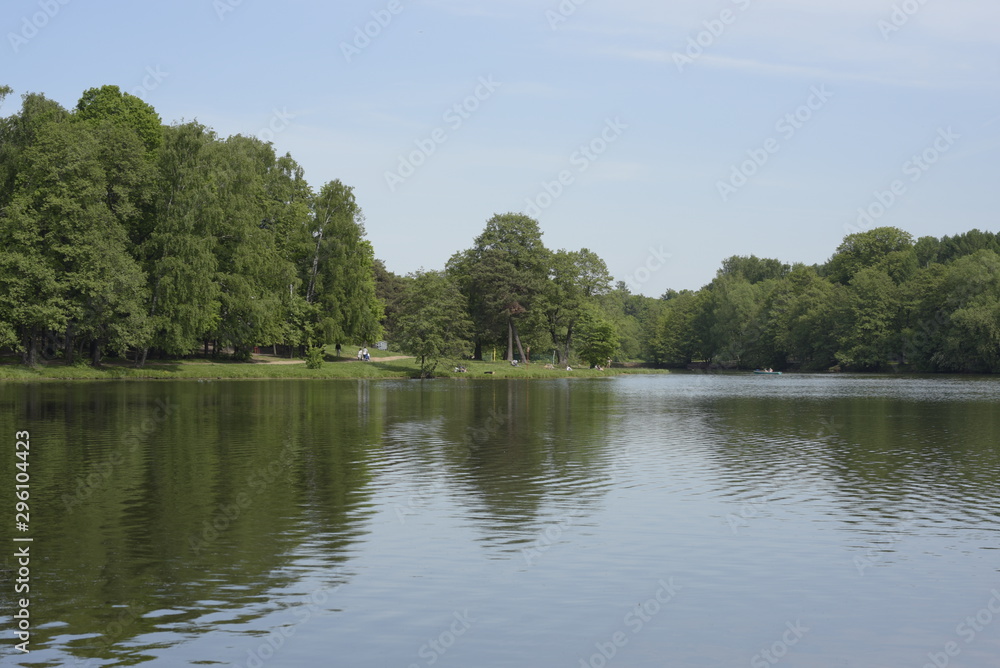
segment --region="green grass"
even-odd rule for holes
[[[417,359],[382,361],[373,356],[372,362],[345,361],[328,361],[333,358],[329,356],[321,369],[308,370],[304,363],[282,365],[276,364],[199,360],[149,361],[144,369],[135,369],[128,363],[113,361],[98,369],[83,365],[69,366],[56,362],[29,368],[16,363],[0,364],[0,380],[13,381],[153,379],[373,379],[411,378],[419,377],[420,371]],[[608,377],[623,374],[664,373],[645,369],[614,368],[604,371],[581,369],[567,371],[563,368],[545,369],[543,364],[512,367],[508,362],[486,362],[462,361],[468,373],[454,373],[454,362],[440,363],[435,371],[435,377],[456,379],[551,378],[579,377],[588,378]],[[387,357],[393,354],[383,353]]]

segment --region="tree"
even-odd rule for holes
[[[808,369],[827,369],[836,363],[836,354],[848,318],[847,287],[832,283],[819,277],[814,268],[798,264],[777,289],[772,300],[770,315],[776,347],[784,351],[790,359]]]
[[[693,324],[698,306],[699,293],[684,290],[665,301],[655,321],[651,344],[651,358],[657,363],[675,367],[683,367],[690,363],[697,353],[697,344],[694,338]]]
[[[577,354],[591,367],[606,363],[606,361],[616,356],[619,350],[620,342],[614,324],[597,309],[592,308],[585,311],[580,318],[577,339]]]
[[[99,88],[92,88],[84,92],[76,107],[75,118],[85,121],[109,122],[116,127],[129,129],[136,133],[150,153],[154,152],[162,145],[161,120],[159,116],[151,106],[139,98],[130,94],[121,92],[118,86],[106,85]]]
[[[939,299],[947,314],[940,326],[936,349],[932,357],[933,364],[940,370],[966,372],[1000,372],[1000,255],[986,248],[957,259],[949,268],[940,285]]]
[[[353,189],[336,180],[323,185],[315,202],[313,236],[314,247],[306,290],[306,301],[318,305],[319,334],[325,343],[345,343],[349,340],[372,342],[380,339],[383,333],[381,322],[384,315],[383,305],[376,295],[374,251],[370,242],[366,240],[362,213],[354,198]]]
[[[205,126],[192,122],[164,129],[164,143],[159,153],[157,191],[152,207],[150,226],[138,249],[149,278],[150,299],[146,307],[153,331],[149,344],[172,355],[188,355],[208,333],[217,329],[221,311],[221,287],[217,277],[218,263],[215,251],[215,232],[210,225],[215,216],[217,155],[212,147],[219,138]],[[148,349],[146,345],[137,356],[136,366],[144,365]]]
[[[126,224],[137,210],[130,190],[116,188],[106,153],[109,145],[120,141],[127,146],[132,136],[103,128],[63,122],[49,123],[38,131],[34,144],[25,150],[23,171],[17,177],[18,188],[4,218],[6,223],[0,232],[5,246],[4,308],[20,326],[26,364],[36,363],[39,337],[47,330],[66,331],[67,353],[71,353],[74,336],[78,333],[90,339],[93,364],[101,362],[102,347],[106,345],[119,352],[144,342],[149,333],[142,307],[146,287],[145,276],[131,254]],[[42,288],[31,297],[32,286],[23,283],[27,278]],[[20,303],[27,296],[35,305]]]
[[[522,214],[509,213],[495,215],[488,221],[485,229],[474,241],[473,247],[452,257],[448,265],[449,274],[457,281],[467,301],[468,309],[474,324],[475,358],[482,359],[482,342],[507,340],[506,359],[512,360],[515,344],[524,360],[525,354],[519,331],[519,323],[528,323],[532,328],[542,326],[541,309],[536,310],[545,287],[548,270],[548,251],[543,245],[537,221]]]
[[[294,267],[281,255],[274,232],[262,224],[267,214],[266,169],[274,160],[273,147],[257,139],[237,135],[209,145],[211,168],[211,193],[207,207],[201,211],[213,240],[220,309],[216,328],[207,334],[224,346],[232,346],[236,359],[249,359],[254,346],[282,339],[288,285],[294,282]]]
[[[388,270],[382,260],[376,258],[373,265],[377,298],[384,304],[384,317],[381,323],[388,341],[394,341],[398,339],[399,335],[398,323],[402,301],[408,286],[412,279],[400,276]]]
[[[579,251],[558,250],[550,255],[549,277],[542,301],[548,330],[552,340],[556,344],[561,365],[568,364],[575,326],[585,309],[593,307],[596,298],[609,292],[612,279],[603,260],[585,247]]]
[[[732,256],[724,260],[717,274],[719,277],[728,276],[741,278],[753,284],[772,279],[778,279],[787,275],[790,270],[790,266],[775,259],[759,258],[754,255],[747,256]]]
[[[877,268],[886,272],[897,284],[908,278],[917,269],[917,259],[913,247],[912,235],[895,227],[880,227],[868,231],[851,234],[846,237],[826,265],[825,269],[831,281],[848,284],[857,272],[865,268]]]
[[[707,305],[711,311],[711,324],[708,332],[709,346],[713,357],[720,357],[726,361],[734,361],[739,366],[767,364],[768,358],[765,339],[767,315],[766,304],[767,288],[765,283],[753,284],[742,278],[724,276],[714,279],[709,288],[710,300]]]
[[[836,355],[838,362],[847,367],[863,370],[878,370],[888,363],[896,347],[897,320],[899,312],[899,289],[885,271],[869,266],[858,271],[850,281],[848,325],[841,342],[841,348]]]
[[[422,376],[429,376],[442,358],[459,357],[466,353],[472,324],[465,310],[465,299],[455,284],[444,272],[422,271],[411,274],[399,306],[398,320],[399,344],[403,351],[419,357]]]

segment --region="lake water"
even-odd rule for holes
[[[437,667],[854,666],[999,666],[1000,654],[1000,381],[987,378],[673,374],[592,380],[268,381],[54,383],[0,386],[4,548],[0,664],[46,666]],[[17,536],[30,536],[30,655],[16,652],[13,619]],[[14,530],[15,437],[17,430],[30,430],[30,529],[23,535]]]

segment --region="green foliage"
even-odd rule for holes
[[[382,260],[375,259],[373,266],[374,272],[376,296],[384,305],[384,316],[381,323],[388,341],[396,341],[399,336],[398,322],[402,301],[408,285],[413,279],[399,276],[388,270]]]
[[[376,295],[374,249],[364,237],[363,215],[354,198],[353,189],[336,180],[324,185],[316,199],[312,235],[314,245],[305,295],[306,302],[317,304],[318,310],[318,335],[327,343],[344,343],[349,340],[378,341],[383,333],[381,322],[384,316],[383,305]]]
[[[585,310],[596,303],[596,299],[609,292],[612,278],[603,260],[589,249],[577,251],[558,250],[549,256],[549,279],[539,301],[545,317],[546,325],[551,340],[557,347],[560,365],[567,365],[570,356],[575,328]]]
[[[577,355],[590,366],[604,365],[609,360],[617,356],[620,348],[620,341],[614,323],[596,309],[589,309],[581,314],[577,337]]]
[[[830,280],[847,285],[857,272],[864,268],[879,268],[883,270],[898,283],[908,278],[917,267],[917,260],[912,237],[909,233],[894,227],[879,227],[869,231],[851,234],[846,237],[827,264],[825,269]]]
[[[771,279],[778,279],[787,275],[790,270],[790,266],[775,259],[758,258],[754,255],[747,256],[733,256],[724,260],[717,274],[720,278],[727,276],[742,279],[752,284]]]
[[[148,151],[152,152],[159,148],[162,142],[161,127],[161,119],[152,107],[139,98],[130,94],[121,92],[118,86],[106,85],[99,88],[92,88],[84,92],[76,107],[75,117],[83,121],[106,122],[120,128],[127,128],[136,133]]]
[[[542,234],[536,221],[522,214],[509,213],[492,216],[484,230],[475,240],[472,248],[453,256],[448,264],[447,272],[457,283],[467,302],[467,309],[473,322],[476,358],[480,360],[483,343],[495,344],[507,339],[507,360],[513,359],[515,341],[520,346],[519,328],[526,328],[534,337],[545,330],[543,297],[549,272],[549,252],[541,241]]]
[[[665,301],[654,323],[654,328],[651,334],[651,352],[650,359],[656,363],[674,367],[682,367],[693,361],[697,353],[698,347],[694,337],[693,323],[700,305],[700,295],[686,290]]]
[[[29,366],[53,350],[42,341],[63,341],[57,355],[72,365],[75,353],[90,348],[92,364],[100,364],[103,352],[133,356],[141,367],[149,351],[181,357],[212,343],[215,351],[232,350],[235,359],[248,359],[255,345],[283,344],[292,351],[307,346],[313,362],[321,344],[378,341],[385,332],[421,358],[421,372],[432,373],[439,360],[506,344],[505,359],[556,349],[561,363],[576,355],[594,364],[613,357],[679,366],[695,361],[805,368],[883,369],[900,362],[927,371],[1000,372],[1000,234],[977,230],[936,240],[888,226],[846,236],[825,266],[807,267],[749,255],[725,258],[713,282],[696,292],[667,292],[660,300],[630,293],[624,283],[615,284],[603,260],[589,249],[548,251],[537,221],[519,213],[495,214],[469,248],[452,256],[445,271],[398,277],[376,260],[353,189],[336,179],[314,192],[292,156],[277,156],[270,144],[245,136],[223,138],[196,122],[163,127],[153,107],[112,85],[86,90],[72,113],[40,94],[23,95],[19,112],[0,119],[0,346],[16,349]],[[12,92],[0,86],[0,103]]]
[[[465,310],[466,301],[453,281],[443,272],[432,271],[412,273],[399,306],[397,330],[399,335],[398,344],[401,350],[418,357],[422,374],[429,377],[442,359],[464,357],[468,352],[468,341],[472,328],[472,323]]]
[[[858,271],[851,280],[848,300],[847,329],[841,341],[841,350],[836,355],[839,364],[853,368],[867,370],[877,370],[887,363],[893,351],[899,300],[898,288],[886,272],[879,268],[867,267]]]
[[[321,346],[317,347],[309,347],[306,352],[306,367],[311,370],[321,369],[323,366],[325,354],[324,353],[324,347]]]
[[[104,349],[121,355],[134,350],[137,367],[144,363],[149,349],[172,355],[186,355],[211,341],[217,350],[231,348],[236,359],[248,359],[254,346],[278,343],[301,347],[311,340],[338,341],[350,338],[373,341],[381,336],[382,305],[375,295],[373,257],[351,189],[335,180],[315,195],[306,182],[302,168],[289,156],[276,157],[270,144],[246,136],[223,138],[196,122],[163,128],[155,109],[110,85],[86,90],[72,114],[40,95],[25,95],[19,113],[0,120],[0,344],[19,349],[27,363],[36,364],[43,336],[65,339],[65,358],[89,344],[96,364]]]

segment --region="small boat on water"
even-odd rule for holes
[[[782,375],[782,372],[778,371],[753,370],[753,373],[757,375]]]

